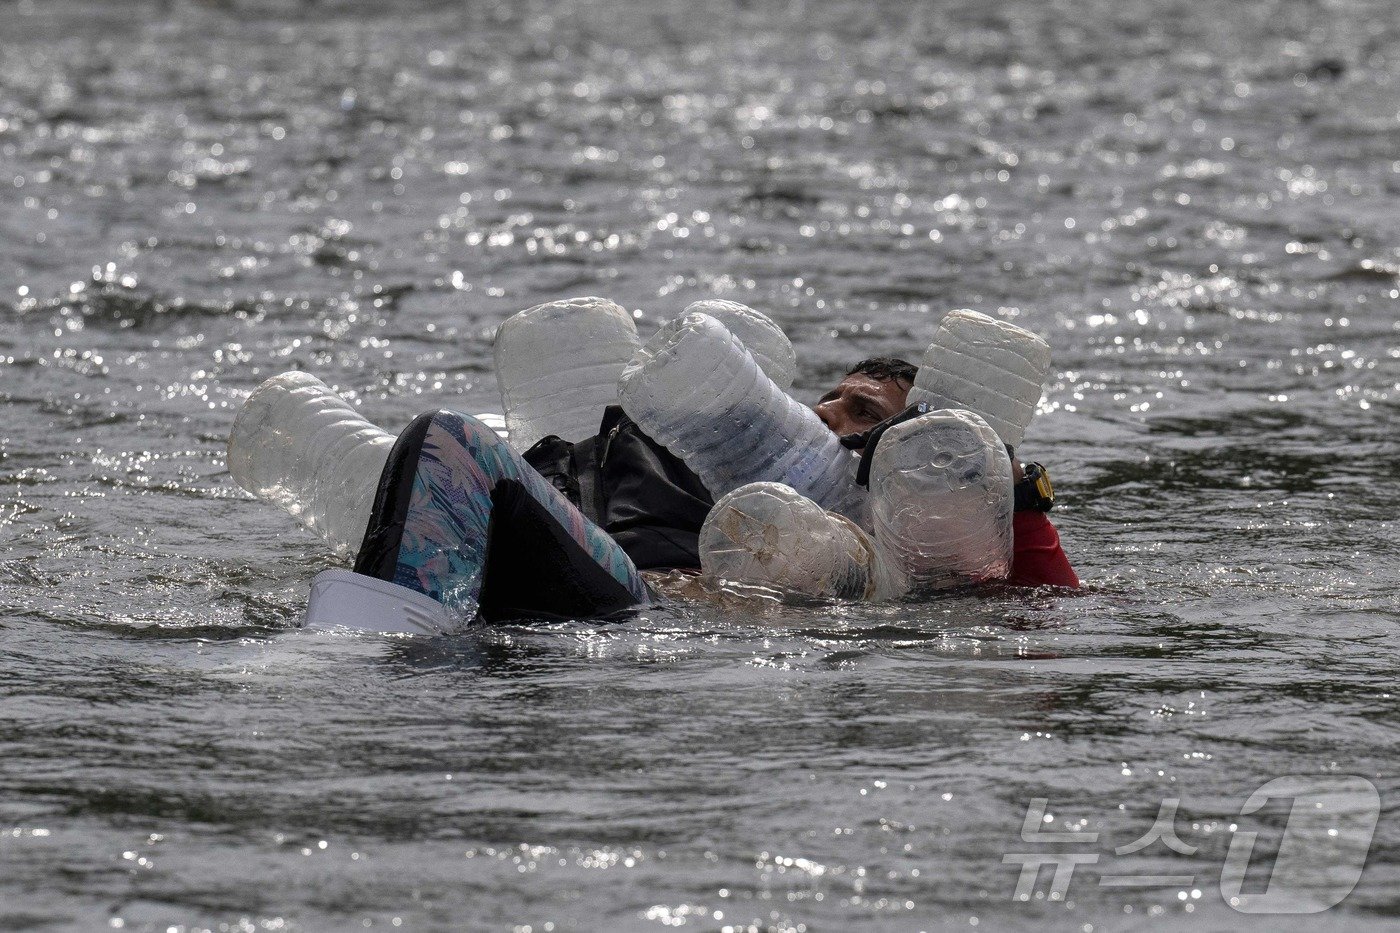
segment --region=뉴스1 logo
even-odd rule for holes
[[[1372,783],[1362,777],[1293,775],[1271,780],[1254,791],[1243,804],[1219,876],[1219,891],[1225,903],[1238,912],[1254,914],[1306,914],[1324,911],[1342,902],[1354,890],[1364,868],[1380,812],[1380,796]],[[1097,843],[1098,832],[1054,832],[1041,829],[1047,822],[1048,797],[1030,800],[1020,834],[1022,842],[1048,847],[1050,851],[1007,853],[1002,864],[1020,866],[1012,899],[1027,902],[1043,878],[1049,879],[1045,895],[1055,901],[1066,899],[1078,865],[1095,865],[1101,868],[1098,887],[1152,888],[1179,887],[1183,898],[1199,900],[1200,886],[1191,888],[1199,874],[1112,874],[1099,852],[1065,851],[1067,845],[1085,846]],[[1180,798],[1166,798],[1160,803],[1154,824],[1138,840],[1113,848],[1113,855],[1124,856],[1158,846],[1182,856],[1194,856],[1199,848],[1180,838],[1175,827]],[[1255,852],[1260,830],[1248,828],[1248,819],[1272,801],[1289,804],[1288,817],[1271,866],[1266,852]]]

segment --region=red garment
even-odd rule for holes
[[[1036,511],[1020,511],[1013,514],[1013,566],[1008,582],[1014,585],[1031,586],[1049,585],[1071,587],[1078,587],[1080,582],[1062,549],[1057,531],[1044,513]]]

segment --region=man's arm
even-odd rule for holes
[[[1057,531],[1044,512],[1021,511],[1015,513],[1013,521],[1013,567],[1007,582],[1022,586],[1049,586],[1079,587],[1080,582],[1062,549]]]
[[[1080,582],[1062,549],[1057,531],[1043,511],[1021,510],[1014,513],[1013,522],[1013,561],[1012,570],[1007,582],[1013,585],[1080,587]],[[1020,485],[1026,476],[1021,462],[1012,457],[1013,482]]]

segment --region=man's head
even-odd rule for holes
[[[860,362],[850,370],[837,386],[823,396],[813,408],[822,420],[836,435],[847,435],[866,431],[903,410],[907,404],[907,395],[917,373],[917,367],[903,360],[890,357],[875,357]]]

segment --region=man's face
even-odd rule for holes
[[[814,409],[826,426],[839,436],[863,432],[902,411],[907,405],[907,396],[910,386],[897,379],[880,380],[864,374],[852,374],[845,377],[839,384],[820,399]]]

